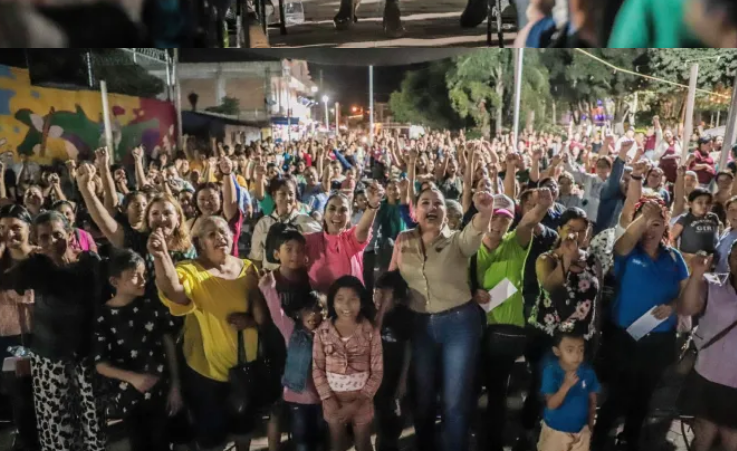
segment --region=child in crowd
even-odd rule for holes
[[[108,264],[109,282],[115,292],[115,296],[103,305],[95,323],[94,355],[97,372],[112,381],[113,397],[112,401],[116,414],[122,415],[133,451],[168,451],[170,440],[167,433],[167,419],[177,413],[182,407],[182,401],[173,335],[177,333],[175,325],[169,314],[160,302],[146,297],[146,271],[143,257],[130,250],[115,251]]]
[[[673,240],[681,239],[678,247],[688,264],[697,252],[703,251],[711,255],[715,252],[721,225],[716,214],[711,212],[712,194],[704,188],[695,188],[688,196],[690,211],[678,219],[672,230],[672,236]]]
[[[582,336],[560,331],[554,337],[553,353],[559,359],[545,366],[542,375],[541,392],[546,398],[543,424],[538,445],[538,451],[588,451],[596,414],[597,396],[600,386],[594,370],[584,362],[585,341]]]
[[[322,403],[324,416],[329,425],[331,450],[346,450],[347,434],[346,425],[352,424],[356,451],[373,451],[371,440],[371,429],[374,413],[373,399],[381,383],[383,375],[383,358],[380,334],[376,332],[373,322],[375,308],[370,294],[357,277],[343,276],[336,280],[329,289],[327,302],[328,320],[321,324],[315,335],[313,354],[313,373],[314,381]]]
[[[353,213],[351,221],[351,225],[355,226],[360,220],[367,207],[368,202],[365,190],[357,190],[353,196],[354,202],[354,206]]]
[[[284,391],[284,400],[289,411],[291,430],[296,451],[312,451],[318,449],[324,429],[320,401],[311,373],[312,360],[313,334],[322,321],[322,313],[317,294],[310,291],[306,269],[305,238],[294,228],[284,227],[276,239],[275,259],[281,264],[276,271],[267,274],[261,279],[259,287],[265,299],[274,323],[281,333],[287,345],[287,357],[283,379]],[[299,289],[279,290],[281,285],[288,285]]]
[[[384,377],[374,400],[377,418],[377,451],[399,451],[399,439],[405,423],[405,418],[402,413],[404,407],[403,402],[406,392],[411,352],[410,343],[410,328],[406,326],[411,323],[411,313],[405,304],[409,297],[408,286],[397,270],[384,273],[377,279],[374,292],[374,302],[378,311],[376,325],[381,334],[383,354]]]
[[[458,201],[446,199],[446,204],[448,223],[449,228],[453,231],[458,231],[462,229],[463,221],[463,210],[461,205]]]

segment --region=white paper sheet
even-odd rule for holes
[[[652,331],[656,327],[666,320],[668,318],[658,319],[653,316],[653,311],[658,307],[654,307],[638,319],[627,329],[627,332],[637,341]]]
[[[17,361],[20,360],[16,357],[6,357],[3,362],[2,369],[2,373],[9,372],[15,372]]]
[[[489,291],[491,299],[490,303],[480,304],[481,306],[487,313],[500,305],[517,292],[518,290],[508,278],[505,278]]]

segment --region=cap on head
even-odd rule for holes
[[[507,196],[503,194],[495,194],[493,197],[493,215],[502,215],[514,219],[515,204],[513,200]]]

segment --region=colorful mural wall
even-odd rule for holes
[[[28,156],[30,160],[46,165],[56,159],[65,160],[89,155],[104,142],[101,94],[97,91],[56,89],[31,86],[27,70],[0,65],[0,157],[6,162],[12,157],[16,162],[20,156]],[[109,93],[108,98],[111,115],[116,161],[120,161],[134,146],[143,145],[149,153],[155,146],[175,142],[176,116],[174,106],[168,102]]]

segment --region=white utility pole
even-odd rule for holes
[[[519,125],[520,106],[521,98],[521,89],[523,66],[524,47],[516,49],[515,68],[515,100],[514,115],[513,138],[513,145],[515,150],[517,150],[518,143]]]
[[[373,64],[369,68],[369,110],[370,108],[369,115],[370,122],[369,143],[372,145],[374,141],[374,94],[373,71]]]
[[[693,119],[695,102],[696,86],[699,68],[698,64],[693,64],[691,67],[688,96],[687,100],[685,121],[684,128],[684,134],[682,144],[682,157],[681,161],[686,161],[690,145],[690,140],[693,129]]]

